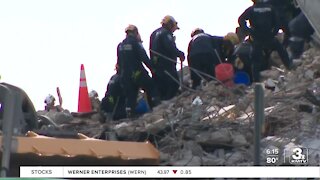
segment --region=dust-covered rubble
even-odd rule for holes
[[[161,165],[197,166],[202,165],[206,166],[221,165],[237,165],[244,166],[253,165],[254,113],[254,94],[253,87],[245,87],[241,85],[236,85],[232,88],[227,88],[214,80],[205,84],[201,89],[194,91],[186,89],[179,95],[169,101],[164,101],[151,112],[135,119],[124,119],[117,121],[107,121],[104,125],[100,123],[97,116],[93,118],[74,117],[66,116],[67,119],[55,118],[59,115],[49,115],[61,129],[80,132],[90,137],[112,140],[127,141],[150,141],[160,152]],[[319,165],[320,143],[318,139],[320,135],[319,109],[320,101],[320,91],[317,84],[320,80],[320,53],[319,49],[312,47],[305,52],[300,59],[294,61],[300,65],[293,71],[287,71],[280,67],[275,67],[261,73],[267,87],[271,85],[275,87],[265,89],[265,122],[261,153],[261,164],[265,164],[266,155],[265,150],[278,148],[280,152],[280,158],[284,158],[283,152],[290,147],[302,147],[309,148],[309,165]],[[197,96],[201,99],[201,103],[196,105],[192,104]],[[188,82],[188,68],[184,69],[185,76],[184,80]],[[285,161],[280,160],[278,165],[283,165]]]

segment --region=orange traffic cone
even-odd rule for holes
[[[84,66],[85,65],[81,64],[80,79],[79,93],[78,106],[78,112],[90,112],[92,111],[91,104],[88,92],[87,86],[85,73]]]

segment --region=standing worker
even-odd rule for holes
[[[184,62],[185,57],[183,52],[176,48],[175,38],[172,34],[179,28],[175,19],[171,16],[167,15],[161,20],[162,27],[158,28],[151,34],[150,39],[150,55],[151,59],[154,69],[153,74],[153,78],[156,84],[159,91],[161,100],[168,100],[174,97],[177,93],[179,88],[179,84],[174,80],[178,80],[178,73],[176,68],[177,60],[178,56],[182,64],[183,60]]]
[[[279,24],[279,28],[283,31],[284,35],[283,44],[286,48],[287,47],[289,42],[289,37],[291,37],[290,31],[289,29],[289,25],[288,25],[291,19],[292,19],[299,14],[300,10],[294,6],[293,0],[267,0],[267,4],[268,3],[273,6],[278,16]]]
[[[286,46],[288,45],[288,41],[290,36],[290,32],[288,27],[289,19],[288,20],[286,9],[291,0],[269,0],[266,2],[273,6],[273,8],[276,12],[277,13],[278,21],[279,28],[283,31],[284,35],[283,45]]]
[[[262,69],[263,51],[266,48],[278,50],[277,51],[282,61],[282,62],[288,70],[292,69],[293,67],[292,61],[289,59],[288,54],[284,48],[280,43],[275,37],[279,31],[279,27],[278,18],[275,11],[272,6],[264,2],[264,0],[253,0],[254,4],[245,10],[241,15],[238,20],[240,27],[249,33],[253,40],[253,52],[252,56],[253,62],[253,72],[254,82],[260,82],[260,72]],[[250,23],[250,29],[247,25],[247,19]]]
[[[136,106],[139,87],[146,91],[151,108],[159,103],[158,93],[157,92],[153,81],[144,67],[142,62],[148,67],[151,72],[153,71],[150,60],[147,55],[145,49],[143,48],[141,38],[137,27],[133,25],[130,25],[125,29],[126,37],[117,47],[117,64],[119,67],[121,81],[124,87],[125,94],[126,98],[126,108],[127,116],[130,117],[134,116],[134,111]]]

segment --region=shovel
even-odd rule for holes
[[[183,63],[181,60],[180,67],[180,80],[179,84],[180,82],[179,91],[182,92],[183,86]]]
[[[60,106],[62,107],[62,98],[59,87],[57,87],[56,90],[58,97]]]

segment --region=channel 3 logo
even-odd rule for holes
[[[289,151],[289,163],[295,165],[307,165],[308,161],[308,149],[306,148],[299,147],[295,147],[290,150]]]

